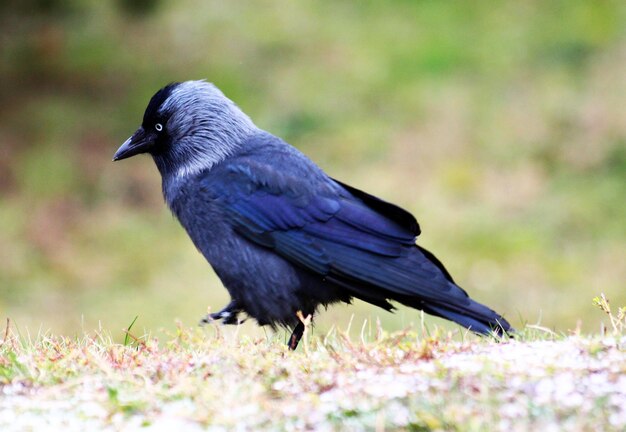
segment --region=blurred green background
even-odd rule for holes
[[[118,335],[139,314],[136,328],[155,333],[174,327],[175,318],[192,327],[210,306],[214,312],[228,301],[225,290],[162,203],[159,176],[149,156],[112,164],[113,151],[138,127],[149,97],[167,82],[205,78],[215,83],[263,128],[281,136],[308,154],[333,176],[405,207],[416,215],[424,230],[419,242],[439,256],[462,286],[476,298],[503,313],[516,327],[528,321],[566,332],[581,323],[585,331],[597,330],[603,317],[590,300],[603,291],[615,305],[626,305],[626,2],[618,1],[453,2],[449,1],[282,1],[122,0],[114,1],[8,0],[0,4],[0,313],[32,333],[40,329],[73,334],[103,326]],[[419,313],[402,308],[394,315],[358,302],[354,307],[334,306],[320,316],[316,331],[324,332],[334,323],[344,328],[354,312],[356,326],[379,316],[388,331],[420,321]],[[248,323],[243,331],[259,332]]]

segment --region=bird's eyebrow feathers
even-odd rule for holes
[[[144,113],[143,121],[142,125],[145,127],[150,125],[149,124],[155,121],[158,116],[159,109],[172,93],[176,87],[177,87],[181,84],[175,82],[167,85],[158,91],[151,99]]]

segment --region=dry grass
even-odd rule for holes
[[[32,340],[7,328],[0,350],[0,430],[34,430],[43,427],[70,430],[131,430],[140,428],[198,430],[209,426],[216,429],[335,430],[622,430],[626,425],[626,339],[621,329],[608,336],[560,335],[529,327],[514,340],[498,341],[477,338],[467,334],[407,330],[387,335],[379,325],[374,335],[363,332],[357,340],[351,339],[348,331],[334,330],[324,336],[308,337],[300,350],[291,353],[277,334],[255,339],[214,327],[204,331],[180,327],[166,342],[149,336],[135,337],[130,330],[128,345],[114,343],[104,330],[74,338],[43,334]]]

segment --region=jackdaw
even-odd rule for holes
[[[513,331],[508,322],[493,310],[471,299],[434,255],[415,242],[421,230],[414,216],[397,206],[330,177],[305,155],[279,138],[261,129],[213,84],[201,80],[168,84],[152,97],[145,111],[141,127],[114,153],[114,162],[145,152],[151,155],[162,177],[162,191],[167,204],[216,273],[231,296],[231,302],[219,312],[207,315],[204,321],[220,320],[228,324],[237,323],[240,312],[255,319],[259,325],[294,327],[288,345],[295,350],[304,330],[301,316],[313,315],[320,306],[360,299],[389,311],[394,308],[391,300],[455,322],[479,334],[504,334]]]

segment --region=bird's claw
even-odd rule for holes
[[[204,325],[213,323],[215,321],[222,320],[222,325],[237,325],[245,322],[246,319],[240,320],[238,316],[240,311],[232,311],[227,308],[218,312],[208,314],[200,320],[199,325],[203,326]]]

